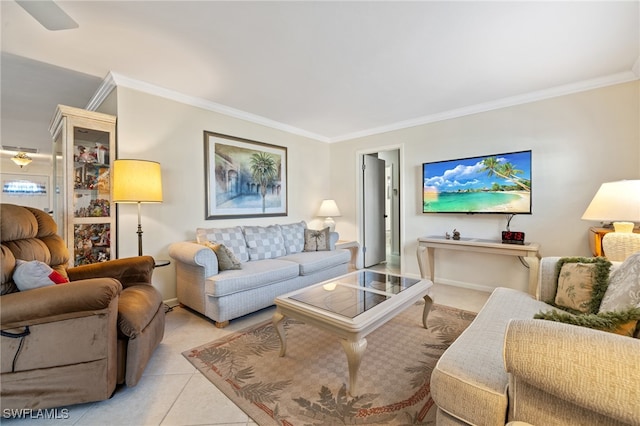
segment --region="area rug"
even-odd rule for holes
[[[325,331],[289,318],[284,319],[287,342],[287,351],[284,357],[279,357],[280,341],[270,320],[185,352],[184,356],[214,384],[259,425],[277,425],[290,426],[346,424],[391,424],[396,425],[435,424],[435,407],[430,395],[429,377],[440,355],[474,319],[474,313],[434,304],[428,318],[428,330],[421,326],[423,303],[419,302],[366,337],[368,343],[358,374],[358,397],[351,397],[347,392],[348,374],[347,359],[338,338]]]

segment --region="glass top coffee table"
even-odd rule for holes
[[[360,270],[277,297],[275,303],[277,308],[272,320],[281,341],[280,357],[286,354],[286,337],[282,320],[286,317],[298,319],[306,323],[326,330],[340,338],[347,357],[349,370],[349,393],[353,396],[357,396],[357,374],[363,354],[367,346],[366,336],[422,298],[425,302],[422,318],[422,325],[426,328],[427,317],[432,304],[431,288],[433,284],[431,281],[411,278],[368,270]]]

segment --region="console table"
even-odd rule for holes
[[[539,262],[539,243],[525,243],[524,245],[508,244],[504,244],[500,241],[487,239],[465,238],[458,240],[448,239],[438,236],[430,236],[418,238],[417,254],[420,271],[422,278],[429,279],[434,283],[435,269],[435,262],[434,255],[435,249],[440,249],[464,251],[491,254],[510,256],[516,256],[523,260],[529,268],[529,293],[535,297],[538,278]]]

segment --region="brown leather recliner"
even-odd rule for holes
[[[155,261],[149,256],[135,257],[76,267],[68,268],[69,254],[52,218],[41,210],[9,204],[0,204],[1,272],[2,283],[0,295],[0,351],[0,405],[2,409],[47,408],[107,399],[113,394],[116,384],[123,383],[133,387],[140,378],[148,361],[163,337],[165,320],[164,306],[160,294],[150,283]],[[42,261],[72,281],[66,284],[43,287],[19,292],[12,279],[17,259]]]

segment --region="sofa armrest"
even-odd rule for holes
[[[640,409],[638,405],[640,374],[640,340],[601,331],[551,321],[528,319],[526,320],[511,320],[507,325],[504,344],[504,359],[506,371],[518,380],[523,381],[543,392],[549,394],[552,399],[566,401],[579,407],[631,424],[640,424]],[[514,404],[518,404],[518,396],[514,393]]]
[[[557,291],[556,268],[557,262],[562,257],[543,257],[540,262],[540,267],[538,279],[538,287],[536,293],[536,298],[541,301],[548,302],[554,300]]]
[[[336,244],[339,239],[339,233],[335,232],[330,232],[330,250],[335,250],[336,248]]]
[[[113,299],[118,297],[122,289],[121,284],[116,279],[108,278],[96,278],[59,285],[43,287],[22,292],[11,293],[1,296],[0,301],[2,308],[0,312],[0,323],[3,330],[37,324],[90,315],[95,311],[99,311],[108,308]]]
[[[67,271],[70,281],[74,281],[86,279],[107,277],[117,279],[125,288],[131,285],[146,284],[150,285],[155,263],[154,259],[150,256],[139,256],[119,259],[69,268]]]
[[[170,245],[169,248],[169,253],[170,257],[179,262],[194,266],[199,266],[204,268],[204,276],[209,277],[215,275],[219,272],[217,257],[211,248],[192,242],[178,242]]]

